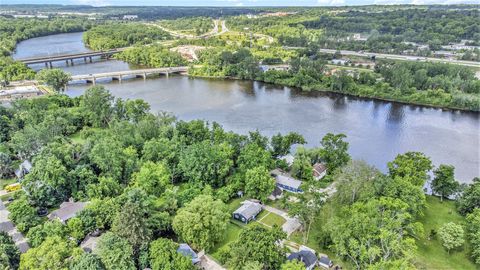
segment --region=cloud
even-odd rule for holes
[[[322,6],[340,6],[345,5],[345,0],[317,0],[317,3]]]

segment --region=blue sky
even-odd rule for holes
[[[0,0],[0,4],[82,4],[98,6],[121,5],[133,5],[178,6],[328,6],[351,5],[382,4],[447,4],[470,3],[478,3],[477,0]]]

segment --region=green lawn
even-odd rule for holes
[[[277,225],[280,227],[285,223],[285,219],[282,217],[274,213],[266,211],[262,211],[268,213],[263,217],[261,218],[257,218],[258,221],[267,225],[271,227],[276,224]]]
[[[223,247],[236,240],[238,237],[242,229],[242,227],[236,223],[232,222],[229,222],[227,226],[227,230],[225,234],[225,238],[220,242],[216,244],[212,250],[211,254],[217,261],[218,259],[218,251]]]
[[[439,228],[446,222],[464,223],[464,218],[456,212],[455,203],[452,201],[445,201],[442,203],[439,198],[431,196],[427,196],[427,208],[425,211],[425,216],[418,220],[424,225],[424,236],[417,241],[418,250],[416,259],[418,268],[423,269],[460,269],[464,270],[471,269],[478,269],[469,258],[469,246],[464,246],[461,250],[455,251],[451,251],[449,255],[446,250],[445,250],[438,239],[428,240],[428,236],[431,230],[434,229],[438,232]]]

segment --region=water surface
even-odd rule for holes
[[[317,146],[324,135],[329,132],[347,134],[351,154],[354,158],[361,159],[385,171],[387,162],[392,160],[397,154],[409,151],[420,151],[431,157],[435,164],[453,164],[456,168],[456,177],[463,182],[470,182],[473,177],[480,175],[480,114],[429,108],[322,93],[303,93],[291,88],[247,81],[192,79],[181,76],[174,76],[169,78],[141,79],[124,80],[122,83],[106,81],[101,84],[107,87],[116,97],[127,98],[140,98],[149,102],[153,111],[170,111],[183,120],[201,119],[218,122],[227,129],[244,134],[256,129],[269,136],[279,132],[284,133],[295,131],[305,136],[309,146]],[[22,58],[40,54],[46,55],[64,51],[77,52],[87,50],[81,42],[81,34],[75,33],[27,40],[18,45],[16,57]],[[82,64],[82,60],[73,67],[61,63],[57,65],[74,74],[85,74],[129,69],[128,64],[120,61],[99,61],[92,64]],[[73,96],[81,95],[89,85],[83,84],[71,84],[66,94]],[[37,51],[39,42],[43,45],[41,51]]]

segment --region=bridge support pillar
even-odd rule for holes
[[[87,57],[84,57],[84,63],[87,63]]]
[[[74,64],[74,60],[72,59],[70,59],[70,60],[72,67]]]
[[[53,66],[52,62],[49,62],[49,68],[53,68]]]
[[[112,80],[116,80],[120,82],[121,84],[122,80],[122,75],[117,75],[119,76],[114,76],[113,75]]]
[[[67,67],[69,64],[69,60],[65,60]]]
[[[89,59],[90,63],[94,62],[92,61],[92,57],[90,55]]]
[[[45,67],[48,68],[49,67],[48,62],[45,62]]]
[[[165,75],[168,79],[169,76],[169,72],[166,72]]]

